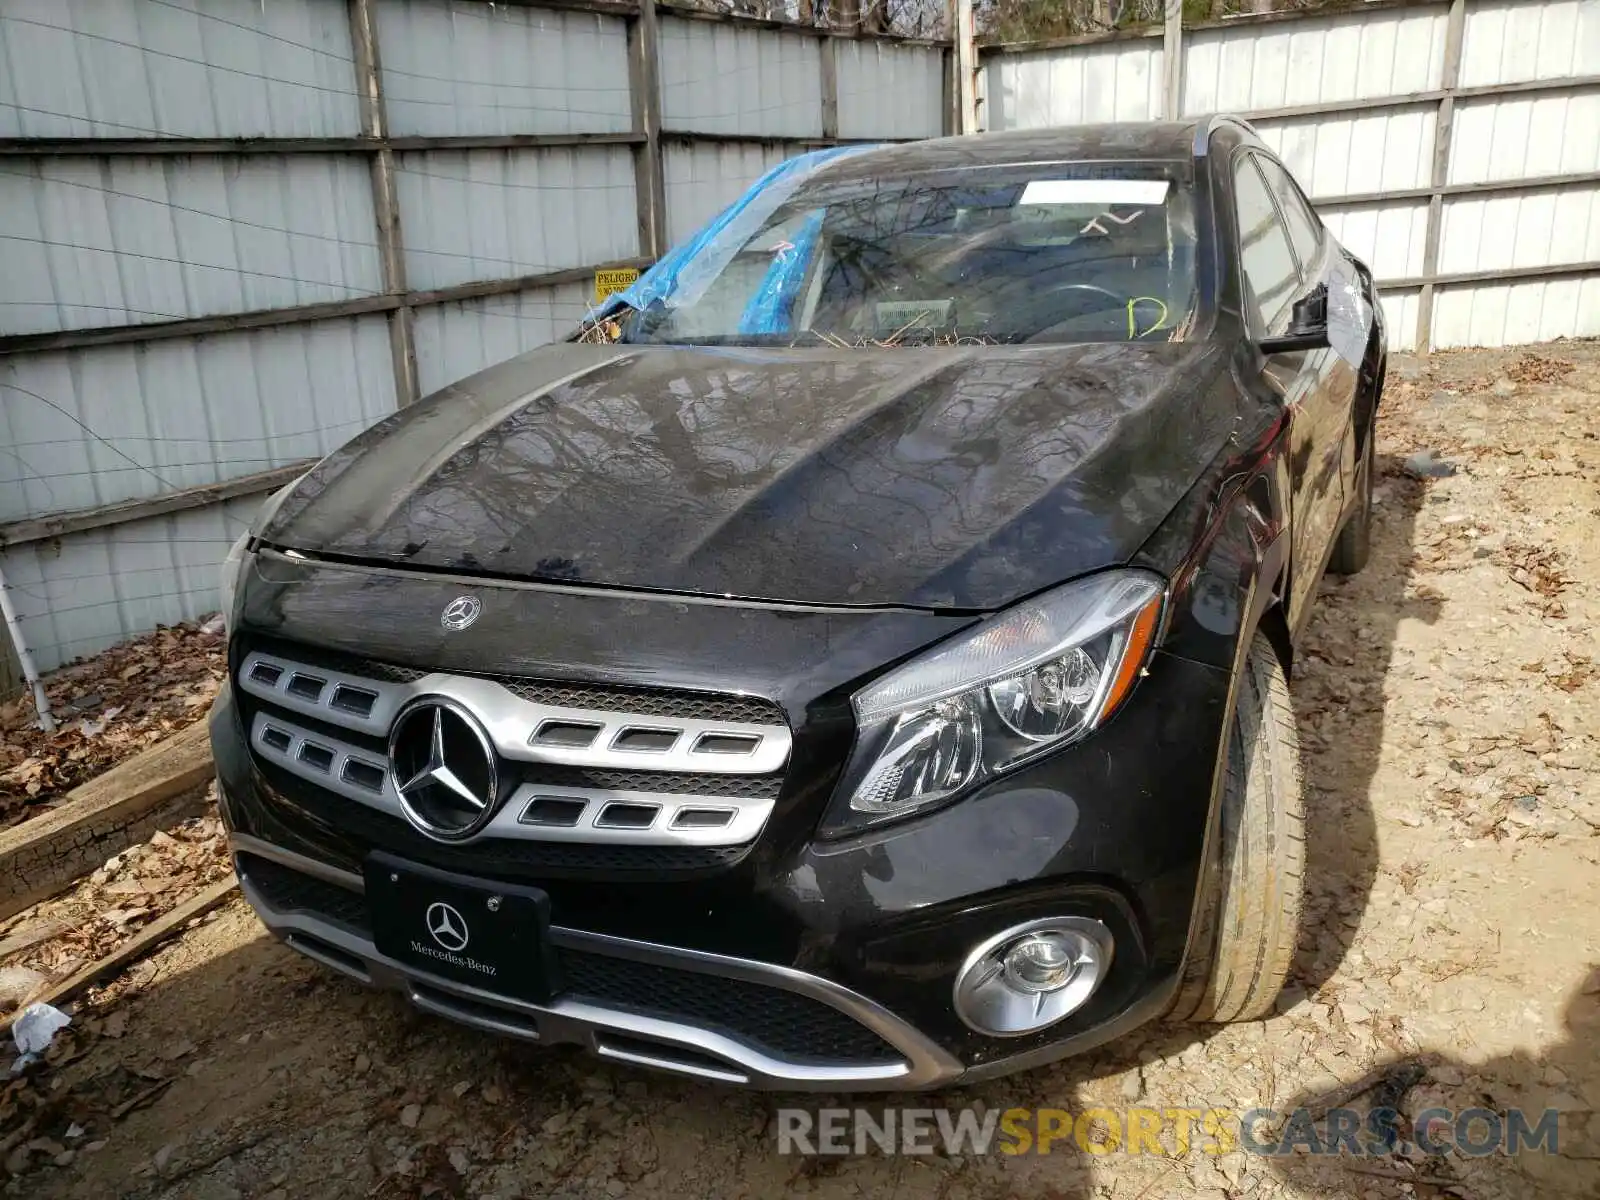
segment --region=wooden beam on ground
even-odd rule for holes
[[[65,804],[0,833],[0,921],[60,892],[127,847],[147,840],[156,831],[202,809],[205,787],[214,776],[207,721],[201,720],[69,792]]]
[[[236,498],[270,492],[289,483],[311,468],[315,460],[307,459],[281,467],[216,483],[193,486],[147,497],[0,524],[0,549],[55,538],[67,534],[219,503]]]
[[[229,899],[237,889],[237,878],[230,874],[161,916],[105,956],[39,994],[31,1002],[60,1006],[94,985],[114,975],[155,949],[163,942],[181,932],[188,922],[210,911]],[[0,1022],[0,1033],[9,1028],[18,1013],[12,1013]]]

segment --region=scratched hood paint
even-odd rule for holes
[[[1215,345],[1158,343],[1020,347],[777,350],[555,345],[468,378],[381,423],[324,461],[285,501],[263,532],[264,541],[286,548],[423,569],[822,604],[991,609],[1077,574],[1127,561],[1173,507],[1230,434],[1217,382],[1226,365]]]

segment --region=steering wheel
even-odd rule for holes
[[[1044,340],[1072,329],[1076,332],[1102,332],[1091,325],[1080,330],[1076,328],[1081,322],[1090,322],[1097,318],[1104,321],[1103,312],[1127,309],[1129,324],[1126,339],[1131,341],[1164,327],[1167,311],[1166,304],[1157,297],[1143,296],[1125,297],[1099,285],[1078,282],[1064,283],[1042,290],[1041,294],[1047,297],[1063,291],[1087,291],[1103,296],[1112,303],[1105,309],[1090,309],[1051,324],[1038,330],[1025,340],[1032,342]],[[1150,301],[1161,306],[1162,314],[1156,324],[1141,332],[1135,329],[1134,308],[1142,301]]]
[[[1069,282],[1055,285],[1045,290],[1044,294],[1051,295],[1064,291],[1085,291],[1097,293],[1107,298],[1115,306],[1119,308],[1125,304],[1125,298],[1120,296],[1108,289],[1094,284],[1079,282]]]

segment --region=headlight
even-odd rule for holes
[[[855,749],[841,785],[827,832],[835,834],[938,806],[986,779],[1081,738],[1102,724],[1129,695],[1156,639],[1165,588],[1159,577],[1140,571],[1113,571],[1064,586],[1009,609],[880,678],[852,698],[858,728]]]
[[[224,624],[224,634],[231,631],[238,584],[249,559],[248,548],[250,542],[269,522],[282,503],[305,478],[309,471],[287,485],[272,493],[261,506],[247,531],[231,546],[222,563],[219,584],[220,611]]]
[[[252,535],[248,530],[230,548],[221,565],[220,582],[220,611],[224,625],[224,635],[231,629],[238,582],[245,565],[248,544]]]

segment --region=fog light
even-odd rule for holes
[[[979,1033],[995,1036],[1020,1036],[1049,1026],[1083,1006],[1104,979],[1112,958],[1113,939],[1107,927],[1095,919],[1061,916],[1033,921],[1007,930],[983,942],[969,954],[957,978],[954,990],[954,1005],[963,1022]]]

